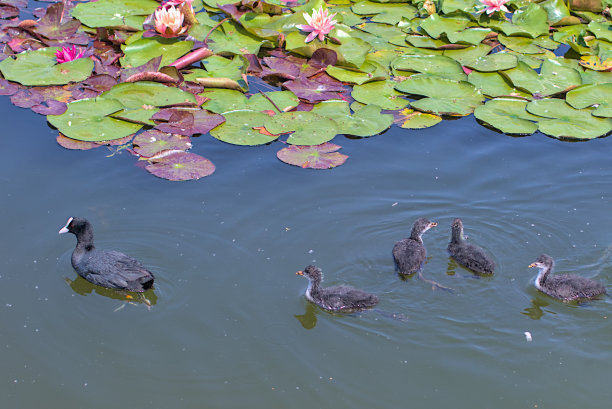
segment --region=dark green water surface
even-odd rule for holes
[[[7,98],[0,98],[4,122],[0,163],[3,243],[0,249],[0,394],[3,408],[349,408],[509,408],[607,408],[612,397],[610,383],[612,324],[610,297],[576,306],[560,303],[537,292],[532,284],[537,271],[526,267],[545,251],[556,259],[558,272],[575,272],[602,281],[612,291],[612,153],[610,138],[581,143],[560,142],[538,134],[522,139],[501,135],[476,125],[472,117],[445,122],[424,131],[389,130],[386,134],[362,140],[335,138],[350,157],[346,164],[332,171],[305,170],[283,164],[274,157],[281,144],[251,148],[231,146],[206,136],[194,140],[194,149],[218,165],[215,175],[195,182],[175,183],[157,179],[136,166],[134,157],[103,148],[82,152],[61,149],[43,117],[13,107]],[[94,287],[78,277],[69,263],[75,237],[56,234],[70,216],[86,216],[94,225],[98,247],[119,249],[139,259],[158,276],[150,311],[142,304],[125,304],[122,294]],[[349,284],[378,294],[381,300],[377,310],[346,316],[328,314],[308,304],[303,295],[307,282],[293,273],[314,262],[324,270],[326,284]],[[408,235],[414,219],[425,216],[439,224],[423,236],[429,257],[423,275],[455,290],[449,294],[414,278],[402,282],[394,272],[391,250],[394,242]],[[446,251],[453,217],[462,217],[468,237],[492,254],[498,266],[495,277],[479,279],[451,262]]]

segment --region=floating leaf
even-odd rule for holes
[[[237,145],[247,145],[251,146],[265,144],[277,139],[279,135],[267,135],[254,128],[263,127],[265,122],[270,116],[264,113],[246,110],[229,112],[224,114],[226,122],[210,131],[210,134],[221,141]]]
[[[425,113],[406,108],[396,113],[394,122],[402,128],[409,129],[422,129],[434,126],[442,121],[442,118],[440,116],[433,114]]]
[[[85,141],[104,141],[118,139],[137,132],[141,127],[141,125],[110,118],[109,115],[123,108],[123,105],[118,101],[113,99],[98,98],[94,99],[86,99],[75,101],[70,103],[66,112],[61,115],[49,115],[46,119],[62,133],[70,138]]]
[[[375,22],[379,22],[394,25],[401,21],[403,17],[407,20],[411,20],[415,17],[417,10],[413,7],[404,3],[381,3],[370,1],[361,1],[351,6],[354,13],[362,15],[375,15],[370,19]]]
[[[491,72],[501,70],[505,70],[513,68],[517,66],[518,60],[516,56],[508,53],[500,53],[502,52],[493,54],[481,57],[477,59],[472,62],[464,64],[468,67],[475,70],[483,72]]]
[[[575,69],[564,66],[558,62],[553,60],[546,60],[542,65],[539,74],[525,63],[521,62],[513,69],[502,71],[502,74],[511,81],[514,86],[525,90],[535,95],[548,96],[564,92],[582,84],[581,76]]]
[[[467,115],[471,113],[475,107],[481,104],[484,98],[480,92],[470,83],[463,81],[454,81],[440,77],[425,75],[416,75],[408,79],[399,83],[395,86],[397,90],[410,94],[417,95],[422,95],[427,97],[410,103],[412,107],[422,111],[433,113],[439,115]]]
[[[449,57],[441,55],[422,56],[416,55],[405,55],[393,60],[390,67],[395,70],[397,76],[403,71],[408,71],[431,74],[457,81],[467,80],[467,77],[459,63],[453,59]]]
[[[473,113],[476,118],[501,131],[508,134],[517,134],[522,135],[531,134],[538,130],[538,125],[533,122],[541,118],[524,111],[527,105],[527,101],[511,98],[497,98],[486,102],[485,104],[477,107]]]
[[[311,112],[334,120],[337,125],[337,133],[346,134],[363,137],[379,134],[389,128],[393,122],[393,116],[389,114],[381,114],[381,109],[374,105],[368,105],[351,115],[347,101],[324,101],[315,105]]]
[[[321,76],[314,79],[299,77],[294,80],[288,81],[283,84],[283,87],[293,92],[297,96],[309,102],[313,103],[324,100],[338,98],[338,93],[346,90],[343,84],[330,77],[326,77],[330,79],[325,81],[325,77]]]
[[[160,107],[169,106],[186,103],[196,105],[197,103],[193,94],[184,91],[178,88],[171,87],[155,82],[149,82],[143,81],[135,83],[122,83],[115,86],[110,90],[100,95],[103,97],[120,101],[125,107],[132,108],[140,108],[144,105],[148,105]]]
[[[607,83],[605,84],[600,84],[584,85],[574,89],[567,93],[566,98],[566,102],[573,107],[577,109],[581,109],[593,106],[597,107],[591,114],[598,117],[612,117],[612,83]]]
[[[285,111],[297,106],[300,100],[290,91],[276,91],[265,93],[266,97],[260,94],[256,94],[249,98],[239,91],[219,89],[210,89],[199,95],[210,99],[201,106],[212,112],[224,114],[222,113],[238,110],[267,111],[277,111],[274,106],[267,98],[271,99],[274,103],[281,111]]]
[[[120,60],[122,67],[136,67],[141,66],[153,59],[160,56],[163,57],[160,64],[163,66],[168,65],[189,52],[193,46],[193,42],[174,38],[163,38],[158,36],[149,38],[142,38],[121,46],[124,55]]]
[[[606,118],[599,118],[592,116],[593,108],[578,110],[571,107],[562,100],[558,99],[544,99],[532,101],[527,104],[527,111],[537,116],[544,117],[538,120],[538,126],[540,131],[550,136],[558,138],[583,139],[591,139],[603,136],[612,131],[612,119]]]
[[[554,41],[547,35],[532,39],[524,37],[513,37],[505,36],[500,34],[498,37],[499,42],[508,48],[517,52],[527,54],[537,54],[542,53],[544,49],[555,50],[560,44]]]
[[[396,110],[406,107],[410,102],[402,98],[402,94],[394,89],[395,83],[392,81],[378,81],[369,83],[355,86],[351,94],[354,99],[365,104],[373,104],[388,110]]]
[[[420,27],[426,31],[430,36],[436,39],[440,38],[440,35],[462,31],[467,27],[470,22],[470,19],[464,16],[459,14],[452,17],[442,17],[436,13],[430,15],[420,23]]]
[[[59,145],[67,149],[74,150],[88,150],[102,146],[101,144],[94,142],[81,141],[69,138],[65,136],[60,133],[58,133],[56,140]]]
[[[56,47],[50,47],[32,51],[28,51],[18,55],[16,59],[8,58],[0,62],[0,69],[5,79],[27,85],[60,85],[84,80],[90,76],[94,66],[93,61],[89,58],[81,58],[58,65],[54,53],[60,48]]]
[[[304,168],[319,169],[330,169],[344,164],[348,156],[337,152],[342,147],[328,142],[323,144],[311,146],[290,146],[282,149],[277,152],[277,157],[285,163]]]
[[[73,19],[63,19],[64,5],[63,3],[57,3],[51,5],[47,8],[46,13],[38,22],[34,29],[37,33],[50,39],[64,39],[71,36],[77,32],[81,25],[80,21]]]
[[[318,145],[331,140],[339,133],[338,127],[333,120],[311,112],[299,111],[278,114],[272,117],[268,117],[265,122],[265,128],[273,134],[292,133],[287,139],[287,143],[294,145]]]
[[[498,72],[486,72],[472,71],[468,76],[468,81],[478,88],[485,95],[489,97],[511,96],[516,97],[522,97],[528,99],[532,99],[532,95],[517,88],[513,87],[511,82],[505,77]]]
[[[158,130],[152,129],[139,134],[133,139],[134,150],[139,156],[146,158],[150,158],[159,154],[165,151],[186,151],[192,147],[191,141],[189,137],[160,131]]]
[[[182,181],[198,179],[212,174],[215,170],[215,165],[209,160],[197,154],[185,152],[177,152],[157,159],[152,163],[146,166],[145,169],[157,177],[173,181]]]
[[[360,85],[369,82],[389,79],[389,75],[386,69],[379,64],[374,62],[370,62],[366,61],[360,70],[346,69],[339,67],[329,65],[326,69],[326,72],[331,76],[343,82],[356,84]]]
[[[153,0],[97,0],[99,1],[77,4],[71,11],[72,16],[76,18],[86,25],[93,28],[98,27],[130,27],[138,29],[142,29],[142,24],[145,20],[145,16],[151,15],[160,4]]]
[[[225,121],[224,117],[218,114],[212,114],[206,110],[198,109],[186,109],[170,108],[161,110],[152,117],[152,119],[166,121],[157,125],[156,128],[164,132],[172,133],[187,136],[191,136],[195,134],[206,134]]]

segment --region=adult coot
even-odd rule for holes
[[[154,282],[154,276],[138,261],[118,251],[99,250],[94,247],[94,241],[93,228],[86,218],[71,217],[63,228],[59,230],[59,234],[71,232],[77,237],[77,244],[71,258],[72,265],[79,275],[90,282],[107,288],[120,289],[136,292],[143,292],[151,288]]]
[[[587,278],[572,274],[565,274],[551,275],[554,265],[554,261],[552,257],[543,253],[536,261],[529,265],[529,267],[535,267],[539,268],[539,273],[535,280],[535,286],[544,293],[550,296],[564,301],[568,301],[584,299],[590,299],[606,293],[606,289],[601,283]]]
[[[410,237],[401,240],[395,243],[392,252],[397,269],[400,274],[406,275],[413,274],[421,269],[426,257],[426,251],[421,237],[423,233],[433,227],[437,226],[437,223],[428,220],[424,218],[420,218],[414,223]]]
[[[491,275],[494,273],[495,265],[494,261],[478,246],[465,242],[463,232],[464,228],[461,219],[457,218],[452,222],[451,239],[448,247],[448,251],[453,259],[459,264],[470,270],[478,274],[485,275]]]
[[[358,311],[373,307],[380,301],[376,295],[348,286],[343,285],[324,288],[319,287],[322,280],[322,274],[321,269],[313,265],[309,265],[303,271],[299,271],[295,274],[304,276],[309,280],[309,284],[305,293],[307,299],[325,310],[336,312],[351,312]]]

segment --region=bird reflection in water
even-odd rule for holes
[[[133,305],[144,304],[148,310],[149,308],[157,303],[157,296],[152,289],[142,293],[135,293],[131,292],[105,288],[91,283],[80,276],[77,276],[77,278],[73,280],[65,278],[66,283],[71,287],[74,292],[82,296],[85,296],[94,292],[105,297],[118,300],[125,302],[114,311],[118,311],[122,309],[127,305]]]

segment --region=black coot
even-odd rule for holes
[[[491,275],[494,273],[495,265],[494,261],[478,246],[465,242],[463,232],[463,225],[461,219],[455,218],[452,224],[452,230],[451,239],[448,247],[448,251],[453,259],[459,264],[468,269],[478,274],[485,275]]]
[[[321,269],[313,265],[309,265],[303,271],[299,271],[295,274],[304,276],[309,280],[309,284],[305,294],[307,299],[325,310],[336,312],[351,312],[358,311],[373,307],[380,301],[376,295],[348,286],[343,285],[324,288],[319,287],[322,280],[322,274]]]
[[[90,282],[107,288],[120,289],[136,292],[143,292],[151,288],[154,282],[154,276],[138,261],[118,251],[99,250],[94,247],[94,241],[93,228],[86,218],[71,217],[65,226],[60,230],[59,234],[71,232],[77,237],[77,244],[71,258],[72,265],[79,275]]]
[[[392,252],[397,269],[400,274],[406,275],[413,274],[420,270],[426,258],[426,251],[421,237],[423,233],[433,227],[437,226],[437,223],[428,220],[424,218],[420,218],[414,223],[410,237],[401,240],[395,243]]]
[[[606,293],[606,289],[601,283],[587,278],[572,274],[563,274],[551,275],[554,265],[554,261],[552,257],[543,253],[535,262],[529,265],[529,267],[535,267],[539,268],[539,273],[535,280],[535,286],[544,293],[552,297],[565,301],[570,301],[584,299],[590,299]]]

